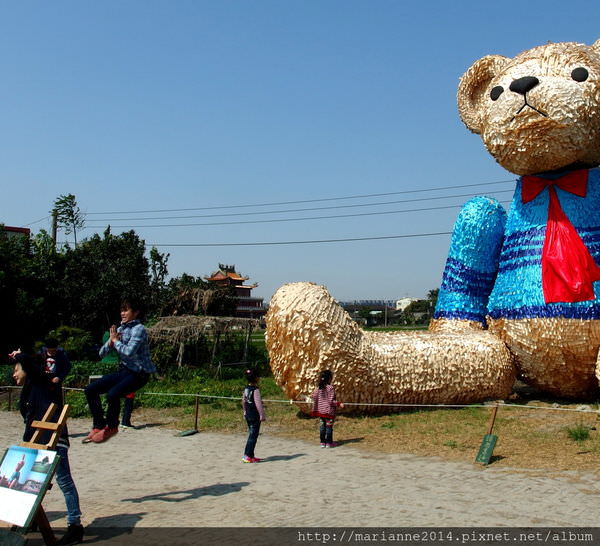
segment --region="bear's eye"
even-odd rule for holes
[[[582,67],[579,67],[574,69],[571,73],[571,75],[572,79],[578,82],[582,82],[588,79],[589,73],[587,69]]]
[[[495,101],[500,97],[504,90],[502,86],[497,86],[492,89],[490,93],[490,97],[492,101]]]

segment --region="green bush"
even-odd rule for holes
[[[83,392],[79,391],[73,391],[67,390],[65,393],[65,403],[70,405],[70,409],[69,416],[73,418],[84,417],[91,417],[88,406],[87,401]],[[103,405],[105,404],[103,399]]]
[[[153,362],[157,367],[160,372],[165,372],[170,369],[175,361],[176,361],[177,351],[176,347],[172,344],[164,342],[156,342],[151,345],[151,357]]]
[[[12,372],[13,374],[14,366],[13,364],[4,365],[0,366],[0,385],[13,385]]]
[[[569,438],[577,442],[582,442],[588,439],[590,434],[589,428],[581,424],[579,424],[574,427],[566,428]]]
[[[53,337],[57,339],[60,345],[67,353],[71,359],[88,359],[98,355],[94,347],[93,340],[91,333],[85,330],[79,328],[63,325],[48,333],[48,337]]]
[[[89,384],[89,375],[103,375],[117,371],[117,366],[113,363],[108,363],[89,361],[73,361],[71,371],[65,379],[64,386],[82,388]]]
[[[215,351],[214,358],[212,353],[214,341],[213,336],[200,336],[196,342],[184,344],[183,365],[191,365],[202,368],[209,368],[211,361],[215,367],[220,363],[229,363],[240,362],[244,360],[244,350],[246,337],[244,332],[231,332],[221,337]],[[176,368],[176,361],[179,350],[178,346],[170,343],[162,342],[152,343],[151,350],[152,359],[160,373],[167,373]],[[264,336],[252,339],[248,347],[245,360],[249,366],[258,367],[266,372],[268,368],[268,355],[264,341]]]

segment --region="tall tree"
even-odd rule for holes
[[[65,261],[64,254],[56,251],[54,241],[51,235],[44,230],[40,230],[37,234],[32,236],[30,241],[31,257],[30,266],[35,273],[36,279],[40,287],[40,292],[43,293],[45,308],[43,315],[37,318],[37,322],[44,325],[45,333],[59,325],[65,320],[64,307],[61,295],[61,286],[63,281]]]
[[[84,216],[77,204],[75,195],[71,194],[61,195],[55,200],[53,209],[50,211],[58,227],[63,227],[64,231],[66,235],[73,233],[74,237],[75,247],[77,247],[77,230],[83,228],[84,224]]]
[[[430,302],[432,312],[434,310],[436,306],[439,293],[439,288],[435,288],[437,289],[432,289],[428,291],[427,296],[428,301]]]
[[[2,305],[2,311],[0,315],[0,350],[4,356],[8,351],[30,343],[44,334],[44,324],[47,317],[45,310],[44,284],[40,279],[40,272],[32,258],[33,252],[30,238],[26,235],[10,236],[0,224],[0,301]]]
[[[165,291],[165,301],[160,314],[172,315],[199,314],[211,316],[234,316],[237,305],[237,299],[234,287],[218,287],[201,279],[184,273],[180,277],[172,278],[169,282]]]
[[[152,247],[149,254],[150,278],[150,283],[152,307],[158,314],[166,301],[167,293],[166,286],[166,278],[168,274],[168,269],[167,265],[170,253],[161,253],[154,247]]]
[[[98,336],[118,319],[119,306],[123,298],[134,296],[146,302],[150,301],[150,281],[148,260],[145,256],[145,244],[133,230],[116,235],[111,235],[109,227],[102,236],[96,234],[85,240],[75,249],[67,249],[65,253],[65,267],[62,288],[62,297],[66,306],[70,325],[85,329]]]

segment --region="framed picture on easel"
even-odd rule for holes
[[[0,520],[22,527],[28,527],[34,517],[52,479],[60,458],[55,451],[34,449],[13,445],[7,449],[0,463]]]

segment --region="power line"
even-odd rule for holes
[[[111,228],[126,228],[130,227],[141,228],[187,227],[226,225],[255,224],[264,223],[272,223],[302,221],[310,220],[331,219],[358,217],[381,215],[397,214],[409,212],[420,212],[449,209],[462,207],[463,204],[451,205],[435,207],[428,207],[391,211],[383,211],[338,215],[315,216],[307,217],[274,219],[235,221],[229,222],[182,223],[180,224],[147,224],[135,225],[131,224],[121,225],[111,225]],[[103,226],[95,225],[90,225],[85,228],[97,228]],[[511,201],[501,201],[502,204],[506,204]]]
[[[449,235],[453,232],[435,232],[431,233],[427,233],[368,237],[335,239],[288,241],[255,242],[245,243],[176,243],[172,244],[160,243],[144,243],[148,247],[220,247],[243,246],[256,246],[279,245],[312,244],[365,241],[393,239]]]
[[[50,216],[46,216],[38,220],[25,224],[24,223],[24,227],[30,226],[38,223],[41,222],[50,218]]]
[[[84,214],[88,215],[119,214],[134,214],[153,213],[176,212],[225,209],[257,207],[284,205],[307,203],[354,199],[377,197],[435,191],[473,187],[506,183],[514,183],[516,179],[468,184],[447,186],[431,188],[425,188],[392,192],[333,197],[303,200],[288,201],[264,203],[233,205],[226,205],[202,207],[143,210],[118,211],[88,212]]]
[[[472,197],[473,193],[464,193],[445,196],[440,196],[410,199],[389,201],[377,203],[363,203],[347,205],[336,205],[321,207],[313,207],[294,209],[287,209],[272,211],[260,211],[199,215],[156,217],[146,217],[136,218],[135,221],[150,220],[161,220],[178,219],[201,218],[228,217],[239,216],[249,216],[286,213],[304,212],[320,210],[367,207],[416,202],[437,200],[455,198]],[[103,222],[122,221],[124,218],[107,218],[96,220]],[[513,189],[507,190],[497,190],[489,194],[514,193]]]

